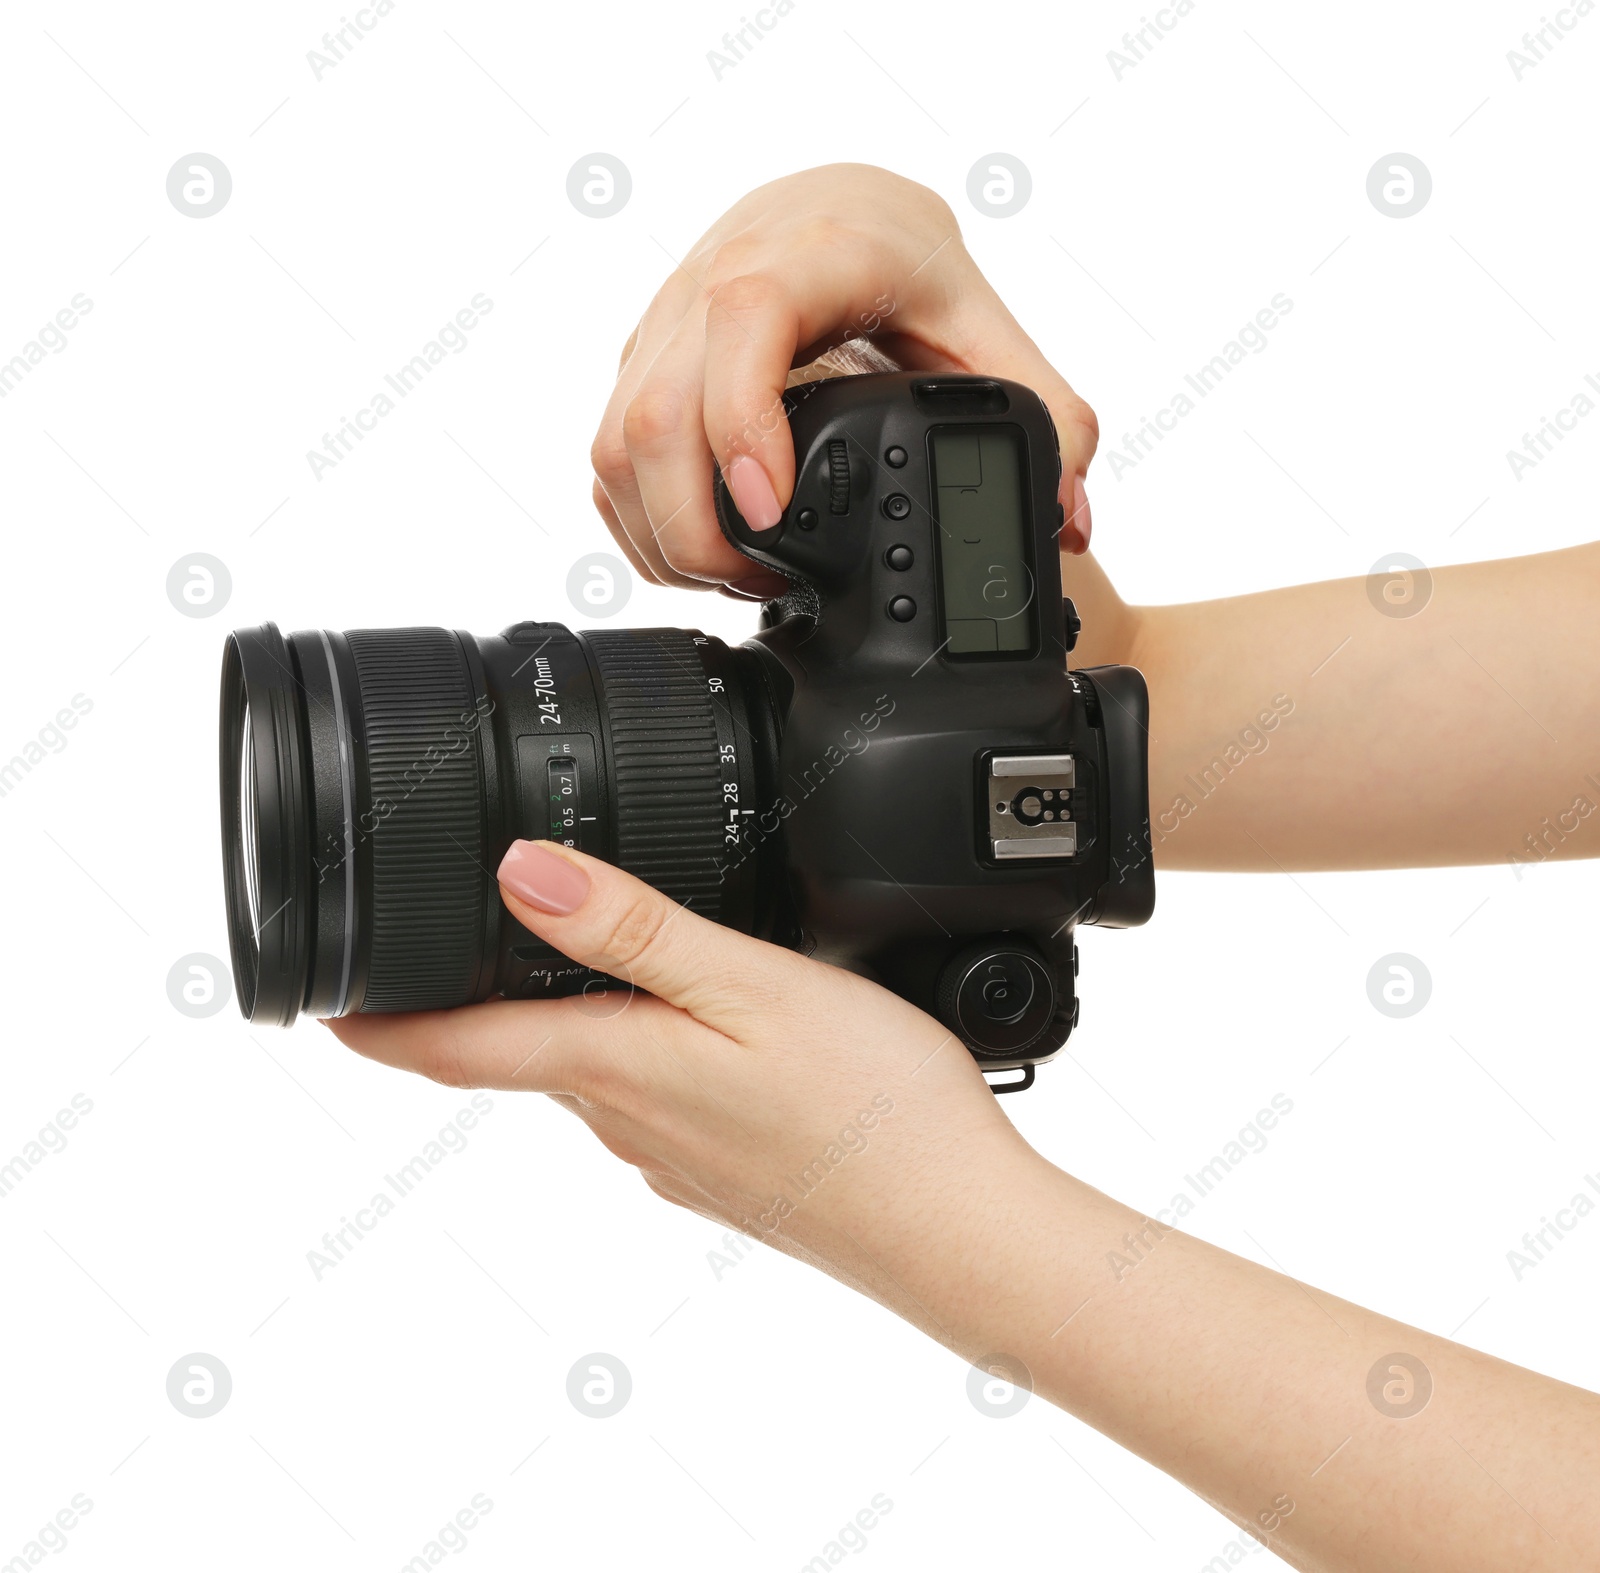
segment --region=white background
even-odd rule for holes
[[[568,566],[608,542],[590,509],[587,449],[623,340],[675,257],[744,190],[786,171],[842,158],[885,164],[938,188],[1014,312],[1101,413],[1106,440],[1091,481],[1096,549],[1129,600],[1174,601],[1362,572],[1394,550],[1437,564],[1567,545],[1594,534],[1597,418],[1518,482],[1504,454],[1600,370],[1591,153],[1600,21],[1587,17],[1520,82],[1505,58],[1538,9],[1474,4],[1309,8],[1203,0],[1119,81],[1106,57],[1141,11],[1119,4],[966,8],[801,1],[720,81],[708,63],[738,5],[398,5],[320,82],[308,62],[338,6],[48,6],[6,7],[1,359],[83,291],[94,308],[0,405],[5,557],[0,759],[22,749],[78,693],[93,709],[0,803],[6,1003],[0,1163],[80,1093],[94,1109],[0,1204],[0,1562],[80,1491],[94,1503],[59,1555],[77,1567],[397,1569],[479,1491],[495,1504],[452,1565],[798,1569],[878,1492],[894,1502],[860,1555],[878,1569],[1104,1567],[1183,1573],[1221,1552],[1235,1531],[1179,1486],[1038,1400],[1003,1422],[974,1412],[962,1362],[825,1279],[765,1251],[716,1277],[710,1224],[663,1206],[560,1110],[508,1094],[448,1161],[319,1283],[305,1255],[468,1100],[350,1057],[312,1023],[285,1034],[176,1012],[165,979],[186,953],[225,954],[214,784],[216,673],[226,628],[437,624],[489,632],[521,617],[567,617]],[[1135,1206],[1158,1208],[1276,1092],[1295,1110],[1186,1222],[1200,1235],[1394,1315],[1594,1388],[1600,1220],[1588,1219],[1518,1283],[1505,1254],[1597,1171],[1592,864],[1540,867],[1518,882],[1506,864],[1442,872],[1289,877],[1166,876],[1147,930],[1084,935],[1082,1032],[1009,1113],[1052,1160]],[[1120,482],[1104,456],[1279,291],[1295,302],[1267,346]],[[494,308],[428,382],[320,482],[304,456],[479,291]],[[754,617],[725,599],[635,587],[624,622],[693,624],[738,639]],[[591,1350],[620,1356],[635,1382],[629,1406],[600,1422],[568,1404],[566,1371]],[[1030,167],[1033,198],[1014,218],[982,217],[965,198],[968,169],[998,149]],[[1365,993],[1371,963],[1398,950],[1426,962],[1433,999],[1408,1021],[1380,1016]],[[228,1365],[233,1398],[210,1420],[179,1415],[164,1393],[172,1362],[200,1350]],[[635,184],[624,211],[596,221],[567,201],[567,170],[595,150],[623,159]],[[1428,165],[1434,195],[1414,218],[1382,216],[1365,192],[1373,162],[1398,149]],[[164,590],[170,568],[197,550],[228,565],[232,596],[213,618],[180,617]],[[228,206],[198,221],[168,202],[167,170],[198,150],[232,171]],[[1509,701],[1484,728],[1529,726]]]

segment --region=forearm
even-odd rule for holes
[[[1411,615],[1384,615],[1363,579],[1332,581],[1214,602],[1129,609],[1105,603],[1112,634],[1077,663],[1123,659],[1142,668],[1151,688],[1151,812],[1156,861],[1169,867],[1253,870],[1441,865],[1600,855],[1600,664],[1594,660],[1600,623],[1600,546],[1435,570],[1428,603]]]
[[[1005,1190],[962,1231],[922,1257],[913,1250],[885,1263],[897,1281],[888,1302],[971,1361],[998,1353],[1022,1359],[1038,1393],[1173,1475],[1293,1563],[1306,1568],[1472,1573],[1475,1569],[1600,1567],[1600,1398],[1459,1346],[1299,1284],[1128,1209],[1031,1156],[1012,1165]],[[1394,1355],[1421,1363],[1410,1371]]]

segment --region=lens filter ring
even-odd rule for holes
[[[309,964],[311,854],[299,690],[290,652],[277,627],[269,622],[256,629],[237,630],[230,635],[224,653],[219,730],[224,879],[235,992],[246,1020],[286,1026],[294,1021],[303,1004]]]

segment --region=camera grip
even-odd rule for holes
[[[1077,669],[1075,676],[1090,681],[1100,700],[1107,778],[1119,786],[1108,798],[1106,836],[1110,858],[1108,874],[1085,921],[1099,926],[1128,927],[1146,923],[1154,910],[1155,890],[1148,785],[1149,695],[1144,675],[1135,667],[1111,665]]]

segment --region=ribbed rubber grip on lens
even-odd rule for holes
[[[383,1011],[448,1008],[472,999],[481,961],[486,890],[486,833],[479,728],[468,667],[456,635],[440,628],[353,630],[346,635],[358,676],[370,788],[365,830],[371,844],[371,952],[362,1010]]]
[[[705,669],[692,636],[678,629],[590,631],[584,636],[601,675],[614,764],[613,807],[619,865],[702,916],[720,918],[724,886],[720,875],[725,816],[718,732]]]

